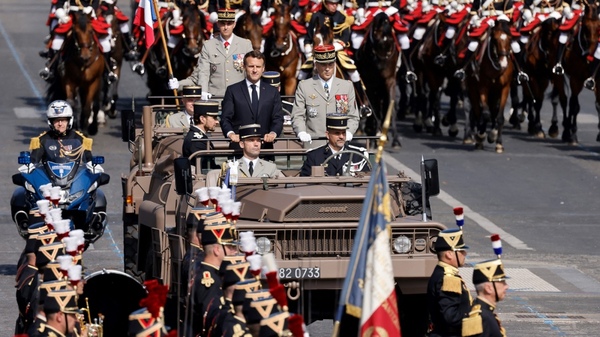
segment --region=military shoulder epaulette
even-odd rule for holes
[[[82,137],[82,145],[84,150],[85,150],[92,151],[93,139],[87,137],[82,133],[79,131],[75,131],[75,133],[81,137]]]
[[[442,291],[451,292],[459,294],[463,293],[462,292],[462,279],[458,276],[451,275],[445,274],[443,278],[442,288],[441,289]]]
[[[29,150],[32,151],[37,149],[40,148],[41,145],[40,138],[46,134],[48,132],[44,131],[39,136],[31,138],[30,143]]]
[[[462,320],[462,336],[464,337],[476,335],[483,333],[483,324],[481,314],[481,309],[479,304],[475,304],[472,308],[471,312],[469,313],[467,317]]]

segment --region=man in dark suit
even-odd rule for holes
[[[222,104],[222,113],[221,126],[224,136],[231,140],[231,148],[239,149],[239,129],[241,125],[260,124],[261,128],[260,132],[263,143],[262,148],[272,149],[274,140],[281,134],[283,127],[283,118],[281,106],[281,98],[277,89],[261,80],[265,67],[265,56],[258,51],[250,51],[244,57],[244,66],[247,79],[231,85],[227,89]]]
[[[321,166],[329,156],[336,155],[330,159],[324,169],[324,172],[329,176],[351,175],[360,171],[368,171],[369,169],[366,159],[361,156],[353,155],[352,160],[349,153],[344,153],[336,154],[343,151],[348,150],[361,153],[368,159],[368,154],[364,148],[346,144],[346,131],[348,128],[348,117],[344,116],[330,116],[326,117],[326,130],[325,134],[327,139],[327,144],[311,149],[307,151],[306,159],[301,169],[300,176],[311,176],[312,166]]]

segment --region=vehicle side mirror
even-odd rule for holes
[[[132,142],[135,138],[135,114],[133,110],[121,110],[121,126],[122,138],[123,142]]]
[[[98,186],[100,186],[108,184],[110,181],[110,175],[109,175],[105,173],[101,173],[100,176],[97,181],[98,182]]]
[[[25,179],[21,173],[17,173],[19,174],[14,174],[12,177],[13,184],[19,186],[24,186],[25,184]]]
[[[182,157],[174,160],[174,168],[175,188],[177,195],[187,195],[192,194],[192,187],[191,165],[189,159]]]
[[[428,159],[423,161],[425,178],[424,178],[426,194],[427,198],[438,195],[440,191],[439,179],[438,168],[438,163],[436,159]]]

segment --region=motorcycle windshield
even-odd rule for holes
[[[48,171],[57,179],[63,179],[67,177],[72,172],[75,167],[76,162],[55,163],[57,162],[48,161],[46,164],[48,168]]]

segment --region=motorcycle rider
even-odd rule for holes
[[[31,139],[29,149],[31,153],[31,163],[41,163],[46,161],[63,162],[77,161],[86,163],[89,169],[91,169],[92,152],[91,153],[93,140],[84,136],[81,132],[72,129],[73,123],[73,111],[70,105],[66,101],[60,100],[56,100],[49,104],[47,111],[47,120],[50,130],[44,132],[38,136]],[[94,171],[103,171],[98,164]]]

